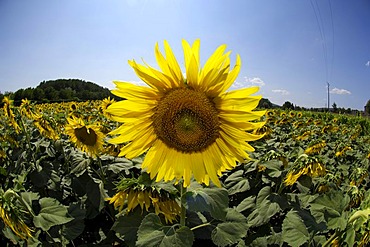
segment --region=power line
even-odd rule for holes
[[[330,0],[328,0],[329,6],[331,23],[332,33],[332,48],[330,66],[330,74],[329,71],[328,50],[327,45],[324,24],[319,6],[317,0],[310,0],[311,5],[313,9],[318,27],[320,34],[323,51],[324,62],[326,79],[328,93],[327,91],[328,109],[329,111],[330,105],[330,95],[329,86],[330,86],[329,82],[331,79],[333,70],[334,58],[334,29],[333,14]]]
[[[329,79],[331,79],[333,71],[334,59],[334,36],[335,38],[334,31],[334,27],[333,14],[331,5],[331,1],[329,0],[328,0],[329,4],[330,14],[331,23],[332,31],[332,55],[329,77]]]
[[[320,34],[322,47],[323,49],[324,63],[326,75],[326,81],[328,81],[328,58],[327,53],[326,40],[324,27],[322,18],[321,14],[320,9],[316,0],[310,0],[315,15],[316,21],[317,22]]]

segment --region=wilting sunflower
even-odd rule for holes
[[[95,157],[99,153],[102,148],[104,135],[100,130],[99,126],[95,125],[85,125],[83,119],[77,118],[73,116],[73,117],[67,119],[68,123],[65,127],[65,133],[70,136],[71,141],[80,149],[84,152],[88,153],[90,156]]]
[[[21,129],[17,122],[15,118],[15,116],[12,110],[12,102],[14,101],[7,97],[4,97],[3,100],[4,105],[3,106],[4,111],[5,115],[8,119],[9,121],[9,125],[13,126],[14,129],[16,133],[18,133],[22,130]]]
[[[158,215],[164,215],[166,222],[172,222],[177,219],[181,212],[181,208],[176,199],[176,193],[169,191],[161,187],[161,185],[149,180],[149,175],[143,173],[138,179],[134,178],[123,178],[117,185],[117,193],[113,197],[104,199],[116,208],[121,212],[126,205],[126,213],[133,211],[136,207],[140,206],[141,210],[153,211]]]
[[[318,153],[326,146],[326,142],[324,141],[322,141],[309,147],[305,150],[305,154],[314,154]]]
[[[252,122],[264,115],[266,111],[254,111],[262,96],[250,96],[258,91],[259,87],[253,87],[230,91],[226,91],[232,84],[239,73],[241,62],[240,58],[237,54],[235,68],[230,68],[230,52],[225,52],[226,46],[221,44],[201,69],[199,55],[200,41],[196,40],[192,46],[184,40],[182,44],[184,52],[186,76],[185,78],[175,57],[168,43],[164,41],[165,57],[160,51],[157,43],[155,47],[155,56],[161,71],[147,65],[140,65],[133,60],[128,62],[136,73],[149,87],[139,86],[126,82],[115,82],[117,88],[112,93],[127,100],[117,102],[108,107],[107,112],[112,114],[113,119],[123,123],[120,127],[109,133],[113,135],[120,135],[111,140],[112,144],[129,143],[121,149],[120,156],[125,156],[130,159],[138,156],[148,151],[141,167],[146,169],[152,178],[156,177],[156,181],[184,180],[183,186],[189,186],[192,174],[199,183],[209,184],[209,178],[216,186],[221,186],[218,177],[223,171],[233,169],[238,162],[242,162],[249,158],[248,153],[255,150],[248,142],[256,140],[264,136],[249,133],[255,129],[260,127],[265,123],[259,122]]]
[[[298,158],[295,163],[296,163],[290,170],[287,175],[283,183],[287,186],[292,186],[302,175],[306,175],[311,177],[315,177],[324,176],[326,173],[326,168],[318,158],[310,156],[306,154],[301,154]]]
[[[16,235],[22,239],[27,239],[28,237],[32,237],[31,230],[24,221],[23,219],[26,215],[25,214],[26,210],[18,208],[15,204],[14,199],[11,194],[15,192],[9,190],[4,193],[1,189],[0,202],[0,217],[4,223],[6,227],[9,227]]]
[[[291,186],[298,180],[300,176],[305,175],[312,177],[322,176],[326,174],[326,170],[324,166],[320,163],[319,162],[315,162],[315,163],[308,164],[304,167],[297,171],[290,171],[287,175],[284,181],[285,185],[290,186]]]
[[[34,115],[34,120],[33,122],[35,126],[39,131],[41,135],[45,137],[53,140],[57,140],[59,137],[55,129],[51,124],[46,118],[45,116],[38,115]]]

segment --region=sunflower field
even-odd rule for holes
[[[147,86],[115,81],[116,88],[110,92],[121,98],[118,102],[109,98],[100,101],[36,104],[24,99],[19,107],[15,107],[9,96],[4,98],[0,116],[0,190],[1,246],[137,246],[141,247],[198,246],[367,246],[370,241],[370,187],[369,172],[370,150],[370,121],[365,118],[334,114],[256,109],[262,96],[254,95],[260,89],[256,87],[228,90],[237,77],[241,66],[241,60],[238,54],[234,66],[230,67],[230,51],[226,52],[226,45],[219,46],[201,68],[200,61],[200,39],[191,45],[183,39],[185,74],[181,69],[168,43],[164,41],[164,54],[155,45],[155,58],[161,70],[129,60],[129,64],[138,76]]]
[[[262,118],[266,122],[264,126],[254,131],[265,135],[262,139],[252,142],[255,149],[248,160],[220,177],[222,187],[202,185],[193,180],[185,192],[179,184],[161,181],[156,182],[140,167],[145,154],[131,160],[118,156],[120,146],[107,143],[108,133],[119,126],[105,110],[114,100],[44,104],[33,104],[25,99],[20,107],[14,107],[10,99],[6,98],[1,112],[0,137],[0,186],[1,246],[86,246],[94,244],[100,246],[357,246],[366,246],[370,240],[370,197],[369,182],[370,140],[370,122],[366,118],[332,114],[275,110],[268,110]],[[179,223],[182,213],[186,214],[184,225]],[[79,126],[78,131],[70,131],[74,126]]]

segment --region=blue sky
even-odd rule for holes
[[[338,107],[342,107],[362,110],[370,96],[370,1],[366,0],[349,1],[345,0],[249,0],[231,1],[209,0],[150,0],[106,0],[24,1],[0,0],[0,92],[15,91],[21,88],[36,87],[41,81],[62,78],[78,78],[93,82],[110,89],[114,88],[113,80],[138,82],[139,80],[127,62],[129,59],[142,60],[157,68],[154,56],[154,46],[157,41],[163,48],[163,40],[168,40],[179,62],[183,65],[182,38],[192,42],[199,37],[201,41],[201,59],[203,63],[219,45],[226,44],[232,52],[232,61],[235,61],[235,55],[240,54],[242,61],[242,68],[233,88],[255,85],[261,86],[259,94],[277,104],[289,101],[296,105],[307,107],[327,107],[327,82],[330,83],[330,106],[335,102]]]

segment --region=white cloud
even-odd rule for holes
[[[289,95],[290,94],[289,91],[282,89],[276,89],[272,90],[273,93],[277,93],[283,95]]]
[[[365,66],[370,67],[370,60],[366,62]]]
[[[250,78],[246,77],[244,77],[246,82],[249,82],[253,84],[254,85],[260,86],[264,86],[265,84],[265,83],[261,78],[257,77]]]
[[[330,93],[334,94],[343,95],[347,94],[351,94],[351,92],[345,89],[332,88],[334,89],[330,90]]]

